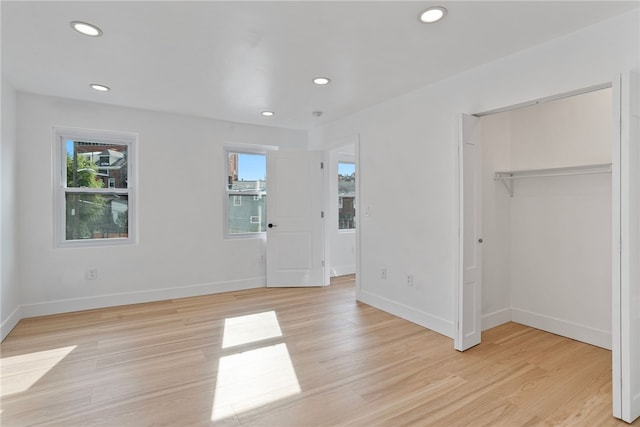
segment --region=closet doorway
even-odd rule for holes
[[[513,321],[611,350],[612,266],[612,90],[607,88],[481,117],[482,255],[482,329],[509,321]]]
[[[628,422],[640,416],[640,373],[637,362],[640,351],[639,330],[640,273],[636,262],[640,246],[637,224],[640,220],[640,174],[637,166],[640,162],[640,103],[637,97],[640,75],[630,71],[612,83],[473,116],[462,115],[459,140],[460,202],[460,279],[458,283],[456,349],[464,350],[480,340],[481,330],[512,320],[612,350],[613,382],[613,415]],[[601,108],[595,120],[577,128],[585,145],[573,142],[553,146],[541,138],[538,146],[530,143],[540,136],[552,139],[556,133],[566,133],[566,123],[579,122]],[[553,108],[536,113],[557,125],[547,126],[531,117],[517,117],[527,109],[545,103]],[[585,103],[572,113],[568,106],[550,102],[566,99],[568,103],[584,99],[601,97],[602,102]],[[553,155],[546,159],[566,161],[563,165],[538,164],[550,150]],[[508,132],[495,132],[486,143],[489,131],[497,129],[502,118],[507,122]],[[465,273],[468,267],[479,270],[476,281],[467,283]],[[592,260],[601,271],[608,268],[608,278],[598,273],[584,274],[592,270]],[[594,135],[602,134],[601,143],[588,140],[591,136],[583,131],[590,128]],[[593,292],[609,302],[603,304],[590,297]],[[539,277],[555,283],[554,287],[530,278]],[[498,191],[500,185],[509,196],[507,203]],[[562,282],[557,280],[554,273],[564,273]],[[497,114],[509,111],[508,120]],[[494,242],[493,248],[486,248],[488,241]],[[501,250],[505,258],[497,256]]]

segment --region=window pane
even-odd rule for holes
[[[339,229],[355,229],[355,181],[356,183],[355,167],[355,163],[346,163],[338,162],[338,185]]]
[[[266,156],[262,154],[228,153],[228,189],[242,191],[258,191],[262,192],[266,190]]]
[[[339,197],[339,229],[355,229],[355,197]]]
[[[266,231],[266,196],[262,196],[254,197],[254,195],[229,195],[228,207],[229,231],[230,234],[236,234],[260,232]]]
[[[128,237],[128,195],[76,193],[67,193],[65,197],[66,205],[66,240],[93,239],[124,238]]]
[[[117,144],[67,140],[65,145],[66,151],[67,187],[108,188],[127,188],[128,158],[127,145]]]

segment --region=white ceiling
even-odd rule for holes
[[[462,71],[571,32],[638,7],[638,1],[514,1],[510,2],[458,1],[251,1],[141,1],[137,2],[91,1],[61,2],[2,1],[2,73],[19,90],[83,100],[273,126],[302,129],[336,119]],[[443,5],[450,11],[444,21],[429,26],[418,22],[418,13],[433,4]],[[105,32],[99,39],[83,36],[70,29],[72,19],[95,24]],[[89,88],[89,83],[101,83],[113,88],[109,93],[97,93]],[[310,83],[314,76],[329,76],[332,84],[321,87]],[[262,110],[275,110],[276,116],[269,118],[260,116]],[[311,115],[316,109],[325,112],[320,118]]]

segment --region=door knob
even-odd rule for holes
[[[483,239],[481,238],[479,238],[478,241],[478,243],[483,243]]]
[[[270,223],[268,224],[268,228],[278,227],[277,226],[277,225]]]

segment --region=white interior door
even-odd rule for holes
[[[313,151],[273,151],[267,153],[267,244],[266,275],[268,287],[285,287],[324,286],[324,267],[323,192],[322,152]]]
[[[613,321],[614,325],[613,348],[613,383],[614,415],[630,423],[640,416],[640,102],[639,98],[640,88],[640,77],[638,73],[631,73],[622,77],[619,89],[620,111],[620,242],[620,292],[614,292]]]
[[[459,258],[460,262],[457,305],[458,309],[457,329],[454,344],[455,349],[463,351],[480,343],[481,339],[481,297],[482,253],[481,246],[482,240],[481,195],[481,135],[480,118],[463,114],[460,119],[459,138],[459,163],[460,225]]]

